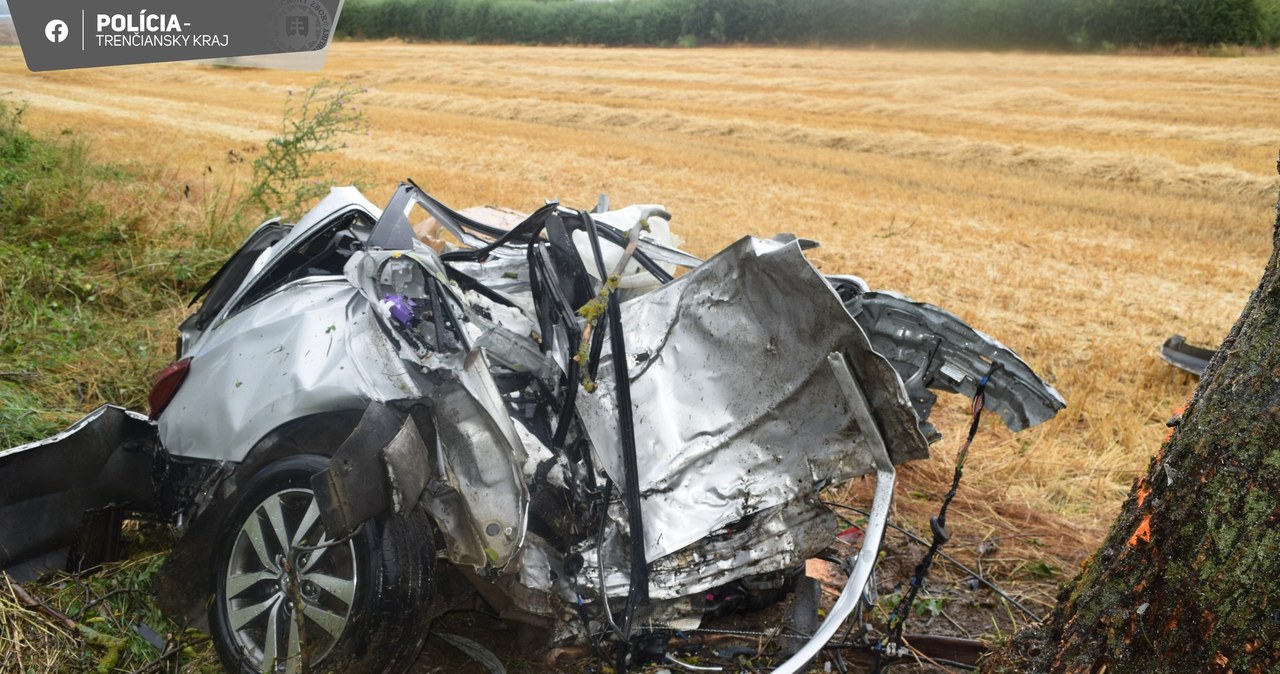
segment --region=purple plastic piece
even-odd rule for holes
[[[413,308],[416,306],[414,302],[402,294],[386,294],[383,299],[383,303],[388,306],[390,315],[396,320],[407,327],[411,327],[411,322],[413,318]]]

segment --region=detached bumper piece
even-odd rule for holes
[[[87,569],[111,558],[123,512],[154,512],[155,494],[151,477],[155,452],[155,428],[144,416],[118,407],[108,405],[98,408],[65,431],[49,438],[0,452],[0,475],[22,478],[0,480],[0,567],[21,582],[50,571]]]
[[[1216,350],[1198,347],[1188,344],[1182,335],[1173,335],[1164,342],[1161,348],[1161,357],[1171,365],[1197,376],[1202,376]]]

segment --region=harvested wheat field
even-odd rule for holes
[[[870,284],[944,306],[1015,349],[1062,392],[1070,406],[1053,421],[1016,436],[988,418],[974,446],[951,522],[956,535],[948,549],[973,562],[981,540],[1001,541],[980,563],[1013,582],[1069,573],[1099,541],[1110,518],[1166,433],[1165,422],[1196,383],[1157,358],[1162,339],[1178,331],[1194,342],[1215,346],[1236,319],[1269,254],[1280,130],[1274,105],[1280,81],[1280,57],[1230,59],[738,48],[692,50],[443,46],[337,43],[323,77],[351,79],[368,90],[362,102],[371,129],[341,153],[337,180],[361,179],[377,203],[405,176],[457,207],[485,203],[532,209],[550,197],[587,208],[605,191],[615,204],[658,201],[667,205],[688,250],[707,256],[743,234],[795,233],[824,243],[812,256],[825,272],[861,274]],[[102,157],[161,166],[193,193],[227,188],[277,128],[286,94],[320,79],[321,75],[183,64],[30,74],[16,50],[0,50],[0,89],[29,104],[28,120],[34,128],[85,134]],[[968,418],[964,400],[946,400],[935,417],[946,438],[934,447],[934,461],[905,468],[894,520],[922,532],[947,483]],[[1051,586],[1035,594],[1047,604]]]

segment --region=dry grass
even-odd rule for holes
[[[66,626],[37,613],[26,605],[6,574],[0,593],[0,653],[0,670],[15,672],[40,671],[53,671],[60,667],[65,668],[65,663],[58,660],[59,654],[74,652],[79,646],[76,635]]]
[[[163,619],[152,604],[150,582],[153,573],[163,559],[163,553],[134,550],[131,559],[102,566],[91,576],[56,574],[41,584],[20,585],[0,572],[0,672],[134,672],[211,672],[216,657],[207,639],[195,631],[182,629]],[[149,643],[143,634],[163,643]],[[138,528],[130,525],[133,534]]]
[[[342,155],[351,175],[371,174],[375,202],[407,175],[456,206],[491,203],[529,209],[546,197],[586,206],[603,190],[617,203],[657,200],[668,205],[689,248],[707,255],[742,234],[788,231],[824,241],[815,258],[825,271],[860,274],[873,284],[947,307],[1016,349],[1065,394],[1070,407],[1049,424],[1014,437],[993,421],[976,442],[953,525],[967,541],[1010,535],[1037,539],[1018,549],[1069,568],[1094,546],[1121,499],[1164,435],[1163,422],[1194,384],[1157,359],[1157,345],[1173,331],[1210,345],[1224,336],[1259,276],[1268,250],[1278,144],[1273,95],[1280,85],[1280,57],[1223,59],[1135,56],[1053,56],[782,49],[655,50],[436,46],[337,44],[324,74],[369,87],[364,106],[373,130]],[[286,91],[307,86],[320,75],[172,65],[29,74],[16,51],[0,51],[2,87],[30,104],[29,122],[39,129],[73,128],[90,134],[103,157],[167,166],[196,191],[248,171],[227,152],[251,159],[274,130]],[[918,523],[950,477],[950,461],[965,426],[963,406],[953,400],[937,413],[947,439],[935,447],[938,460],[908,469],[898,503]]]

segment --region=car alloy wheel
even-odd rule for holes
[[[225,569],[225,594],[220,597],[235,644],[245,659],[259,664],[258,672],[304,672],[304,666],[322,660],[342,635],[353,609],[360,571],[353,541],[332,542],[325,532],[314,495],[309,488],[293,487],[271,493],[249,513],[235,538]]]

